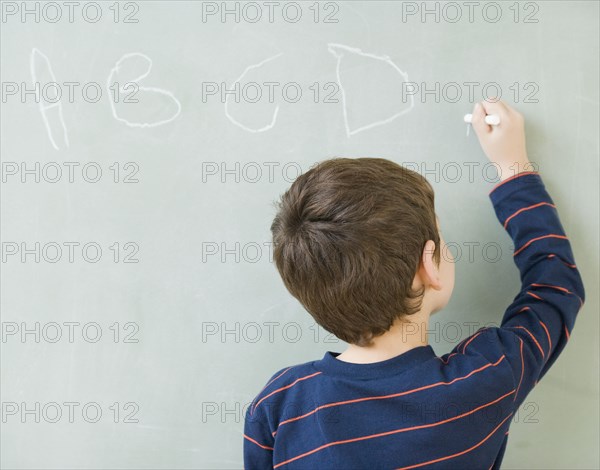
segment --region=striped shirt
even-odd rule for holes
[[[391,359],[369,364],[349,363],[336,359],[337,353],[327,351],[322,359],[285,368],[275,373],[254,399],[245,414],[244,447],[244,469],[405,469],[420,468],[499,469],[506,448],[509,427],[520,404],[553,364],[569,340],[577,314],[584,302],[584,288],[556,208],[537,172],[524,172],[498,183],[489,194],[497,217],[514,242],[513,260],[520,272],[522,288],[505,312],[500,327],[482,327],[448,353],[438,358],[430,345],[417,347]]]

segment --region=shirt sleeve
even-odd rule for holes
[[[273,469],[274,438],[271,433],[266,410],[269,406],[257,406],[260,397],[264,390],[264,388],[250,404],[245,413],[243,450],[244,470],[254,470]]]
[[[515,387],[514,410],[520,405],[531,390],[555,362],[569,340],[577,315],[585,300],[584,286],[575,262],[570,243],[561,224],[556,207],[537,172],[523,172],[505,180],[494,187],[489,195],[497,217],[514,242],[513,259],[520,273],[521,289],[504,313],[500,327],[483,328],[462,342],[453,350],[453,354],[477,354],[494,361],[506,359],[510,367]]]

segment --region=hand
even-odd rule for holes
[[[497,164],[500,179],[504,180],[518,173],[525,171],[531,171],[533,168],[527,157],[523,115],[501,101],[492,99],[492,101],[483,101],[475,104],[472,114],[472,125],[478,137],[481,147],[490,161]],[[499,116],[501,122],[493,127],[484,122],[486,114],[494,114]]]

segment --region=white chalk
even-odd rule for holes
[[[485,123],[489,125],[497,125],[500,123],[500,119],[498,115],[490,114],[492,115],[486,115],[485,119]],[[472,122],[472,114],[467,114],[464,116],[464,120],[467,124]]]

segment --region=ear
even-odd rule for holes
[[[436,290],[441,290],[442,287],[440,282],[439,269],[436,265],[433,257],[435,249],[435,242],[431,240],[428,240],[425,245],[422,255],[420,271],[421,271],[421,277],[424,285],[429,286]]]

